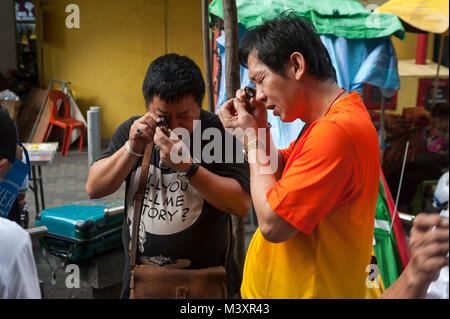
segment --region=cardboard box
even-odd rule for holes
[[[21,101],[5,100],[0,100],[0,105],[7,108],[11,119],[14,120],[16,120],[21,106]]]

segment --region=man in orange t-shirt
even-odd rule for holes
[[[247,251],[241,294],[243,298],[364,298],[366,294],[371,254],[380,165],[377,133],[361,99],[356,92],[347,93],[335,84],[335,73],[328,54],[310,22],[291,14],[284,14],[250,31],[241,42],[241,63],[248,66],[250,79],[256,87],[256,95],[247,102],[244,90],[239,90],[235,98],[228,101],[220,108],[219,115],[225,128],[231,128],[243,142],[250,166],[251,194],[259,226]],[[288,149],[279,151],[274,148],[269,129],[266,109],[270,109],[285,122],[291,122],[298,118],[306,123],[304,130]]]

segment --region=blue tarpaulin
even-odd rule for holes
[[[379,87],[382,92],[385,96],[390,97],[394,95],[396,91],[400,89],[400,83],[397,66],[397,58],[390,38],[388,37],[369,39],[351,39],[341,38],[331,35],[321,35],[320,37],[329,52],[333,65],[336,71],[338,85],[344,88],[348,91],[356,91],[360,92],[364,83],[370,84]]]

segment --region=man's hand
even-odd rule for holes
[[[246,104],[246,108],[247,112],[251,114],[255,119],[257,123],[259,128],[265,128],[268,126],[267,117],[267,111],[264,104],[256,100],[256,94],[254,98],[253,96],[249,101],[250,105]],[[240,89],[236,91],[236,98],[238,98],[243,101],[246,100],[246,94],[244,90]]]
[[[134,122],[130,129],[129,136],[129,145],[132,150],[137,153],[142,153],[147,145],[148,144],[153,141],[154,136],[155,132],[157,126],[160,121],[159,117],[153,113],[148,112],[140,118]],[[137,133],[138,128],[140,130],[140,134]]]
[[[449,222],[448,218],[442,217],[437,214],[419,214],[415,219],[411,234],[410,242],[411,248],[411,258],[408,266],[414,278],[419,282],[426,284],[430,283],[438,278],[440,271],[442,267],[449,264],[448,254],[449,250]]]
[[[247,135],[251,139],[255,138],[258,130],[258,128],[267,128],[267,112],[263,104],[257,102],[255,98],[251,98],[249,106],[245,99],[245,91],[241,89],[236,92],[236,98],[228,100],[220,108],[218,114],[221,121],[225,129],[231,130],[232,133],[244,144],[244,136]],[[251,136],[253,132],[253,136]]]
[[[162,162],[173,169],[178,172],[185,172],[189,169],[193,162],[192,158],[190,155],[189,151],[183,142],[169,129],[168,132],[170,135],[170,137],[167,136],[160,127],[157,127],[155,132],[154,139],[155,144],[159,147],[160,151],[160,158]]]

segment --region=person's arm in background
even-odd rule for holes
[[[389,299],[418,299],[425,298],[429,285],[438,278],[441,268],[449,264],[448,254],[449,250],[449,222],[448,218],[442,217],[437,214],[420,214],[415,218],[410,238],[411,256],[409,263],[399,278],[387,289],[382,294],[380,298]]]

